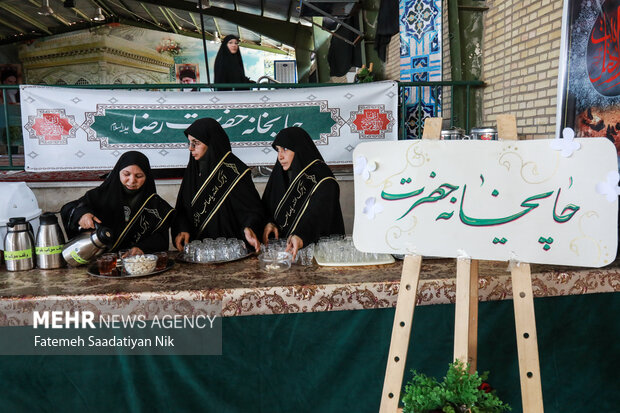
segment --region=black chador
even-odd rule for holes
[[[339,186],[330,169],[325,163],[320,153],[310,137],[301,127],[291,127],[282,130],[276,137],[272,145],[274,149],[278,146],[294,151],[294,156],[289,170],[284,171],[279,161],[275,164],[262,198],[269,214],[269,220],[277,225],[280,237],[285,239],[292,235],[296,235],[302,239],[304,246],[314,243],[322,236],[328,236],[334,234],[344,234],[344,225],[339,200]]]
[[[71,237],[79,232],[79,220],[85,213],[91,213],[101,221],[103,225],[111,228],[115,240],[110,251],[135,247],[139,248],[144,252],[168,251],[169,242],[168,233],[174,210],[167,202],[157,195],[155,183],[148,158],[142,153],[135,151],[131,151],[123,154],[119,159],[114,168],[99,187],[90,190],[81,198],[64,205],[61,211],[62,220],[68,236]],[[119,175],[121,170],[132,165],[137,165],[145,175],[145,182],[138,190],[129,190],[121,183]]]
[[[218,122],[210,118],[204,118],[195,121],[185,132],[186,136],[191,136],[207,145],[207,153],[197,161],[191,155],[183,179],[176,204],[177,214],[172,226],[172,240],[181,232],[188,232],[191,240],[196,239],[225,237],[245,240],[244,228],[249,227],[257,234],[262,230],[264,222],[264,213],[258,193],[252,181],[250,169],[231,152],[231,146],[227,135]]]
[[[228,35],[223,40],[216,56],[214,64],[214,79],[215,83],[251,83],[250,79],[246,77],[240,50],[233,54],[229,50],[227,45],[229,41],[234,39],[239,40],[239,38],[233,35]]]

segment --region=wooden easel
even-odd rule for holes
[[[511,273],[520,378],[523,412],[528,413],[544,412],[541,384],[530,266],[524,263],[513,265]],[[419,281],[422,257],[418,255],[407,255],[404,260],[395,314],[380,408],[380,413],[394,413],[399,411],[398,407]],[[457,258],[454,351],[454,358],[469,363],[471,372],[476,371],[477,357],[478,300],[478,261],[465,258]],[[511,115],[498,115],[498,136],[505,140],[517,140],[515,116]],[[440,136],[442,118],[426,118],[423,138],[436,139]]]

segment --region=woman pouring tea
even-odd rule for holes
[[[174,245],[179,250],[183,250],[184,245],[195,239],[224,237],[244,240],[258,251],[260,247],[260,242],[256,234],[260,234],[265,222],[263,207],[260,198],[251,178],[250,170],[239,158],[232,154],[230,141],[224,130],[217,121],[209,117],[197,120],[184,131],[189,143],[190,157],[179,192],[176,205],[177,213],[171,228]]]
[[[131,151],[123,154],[105,180],[99,187],[90,190],[81,198],[64,205],[61,210],[61,216],[68,236],[71,237],[84,229],[94,229],[97,223],[109,227],[116,238],[110,250],[130,249],[129,255],[135,255],[168,250],[169,242],[168,232],[174,210],[167,202],[157,195],[149,160],[143,153]]]
[[[306,131],[299,127],[290,127],[279,132],[272,145],[279,154],[265,189],[262,200],[269,214],[269,222],[265,227],[263,233],[263,242],[267,245],[269,237],[273,234],[277,239],[281,236],[287,239],[287,250],[295,257],[298,250],[316,241],[322,236],[345,233],[343,219],[339,201],[339,186],[330,169],[325,163],[318,149]]]

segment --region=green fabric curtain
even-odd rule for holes
[[[394,309],[225,318],[223,326],[223,356],[80,356],[46,356],[0,357],[0,412],[215,412],[219,413],[234,412],[378,412],[394,313]],[[616,293],[535,299],[537,326],[545,409],[550,412],[569,412],[616,411],[620,401],[618,379],[620,328],[617,319],[620,307],[620,295]],[[515,413],[521,411],[520,393],[512,301],[480,303],[478,371],[490,370],[489,381],[501,399],[511,404]],[[407,361],[406,381],[412,368],[430,375],[443,376],[452,357],[454,305],[418,306],[415,311],[412,340]]]

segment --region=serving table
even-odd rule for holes
[[[270,274],[259,270],[258,260],[254,257],[240,261],[216,265],[177,263],[171,270],[150,277],[127,279],[104,279],[88,275],[85,268],[12,272],[0,268],[0,326],[16,326],[28,324],[32,308],[47,309],[62,301],[72,300],[79,310],[80,300],[123,303],[146,299],[155,303],[197,303],[207,298],[222,300],[223,329],[222,356],[0,356],[0,375],[5,383],[0,411],[108,411],[111,405],[125,411],[301,412],[378,411],[391,331],[403,262],[380,266],[344,267],[295,266],[283,273]],[[544,403],[548,411],[592,411],[620,405],[616,391],[617,376],[611,359],[618,360],[620,329],[616,319],[619,307],[620,261],[601,269],[532,265]],[[512,291],[507,262],[480,262],[478,370],[491,372],[490,381],[500,397],[520,411],[519,379],[511,298]],[[456,261],[448,259],[425,259],[422,265],[416,313],[405,378],[410,378],[410,368],[441,377],[452,359]]]

